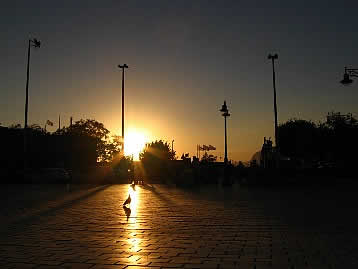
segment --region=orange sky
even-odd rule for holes
[[[19,2],[9,1],[0,8],[0,25],[4,42],[0,42],[1,75],[0,90],[0,123],[5,126],[15,123],[24,123],[24,110],[28,37],[35,37],[41,40],[41,49],[31,50],[31,64],[29,92],[29,124],[36,123],[44,126],[47,119],[56,122],[60,113],[63,125],[68,125],[71,115],[75,120],[91,118],[100,121],[114,134],[121,134],[121,71],[117,68],[117,64],[128,64],[126,75],[125,113],[127,131],[131,128],[143,130],[151,140],[162,139],[170,143],[174,139],[174,147],[179,157],[184,153],[196,154],[196,144],[210,144],[218,148],[213,154],[223,157],[224,143],[224,121],[219,110],[225,99],[231,114],[228,120],[228,159],[248,161],[261,147],[264,136],[273,138],[274,122],[273,109],[272,66],[266,55],[277,52],[279,56],[276,64],[278,121],[283,122],[294,117],[317,121],[323,120],[327,112],[334,111],[357,113],[358,93],[356,83],[349,88],[343,87],[337,82],[342,79],[344,66],[358,67],[356,23],[356,9],[351,5],[347,8],[339,2],[318,1],[315,6],[298,1],[294,2],[271,1],[260,5],[253,1],[112,1],[104,3],[97,1],[64,1],[57,2],[40,0]],[[48,131],[55,131],[56,127],[48,127]]]

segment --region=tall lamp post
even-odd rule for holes
[[[349,68],[345,67],[345,71],[343,77],[343,79],[339,82],[344,85],[348,85],[352,83],[354,81],[349,77],[358,77],[358,68]]]
[[[123,142],[122,147],[123,155],[124,153],[124,83],[125,73],[125,69],[129,67],[128,66],[127,64],[122,64],[124,65],[118,65],[118,67],[122,69],[122,144]]]
[[[35,38],[31,39],[29,39],[28,44],[27,70],[26,90],[25,109],[25,121],[24,128],[26,129],[28,125],[28,92],[29,82],[30,64],[30,57],[31,47],[40,48],[41,44],[41,42]]]
[[[27,67],[27,72],[26,87],[26,91],[25,96],[26,94],[25,101],[25,113],[24,132],[24,170],[28,169],[27,168],[27,137],[28,117],[28,91],[29,85],[30,65],[30,61],[31,47],[38,48],[40,48],[41,44],[41,42],[35,38],[31,39],[29,39],[28,44],[28,48]]]
[[[275,72],[275,60],[279,59],[277,54],[271,55],[273,54],[269,54],[268,57],[268,59],[272,61],[273,80],[274,99],[274,110],[275,128],[275,141],[276,149],[277,153],[279,153],[279,149],[278,134],[278,129],[277,110],[276,95],[276,91]]]
[[[226,118],[230,116],[229,111],[226,104],[226,101],[224,101],[224,105],[223,103],[221,110],[219,111],[223,113],[222,116],[224,117],[225,125],[225,151],[224,164],[226,165],[228,163],[227,152],[227,129]]]

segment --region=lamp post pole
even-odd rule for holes
[[[27,78],[26,82],[25,103],[25,118],[24,127],[26,130],[28,123],[28,94],[29,78],[30,60],[31,43],[31,39],[29,39],[28,49],[27,64]]]
[[[25,101],[25,112],[24,131],[24,170],[26,170],[27,166],[27,138],[28,118],[28,93],[29,83],[30,67],[30,63],[31,47],[40,48],[41,44],[41,42],[35,38],[28,40],[28,46],[27,65],[27,77],[26,82]]]
[[[122,147],[123,155],[124,153],[124,85],[125,73],[125,69],[129,67],[128,66],[127,64],[122,64],[124,65],[118,65],[118,67],[122,69],[122,144],[123,142]]]
[[[226,116],[224,116],[225,128],[225,154],[224,161],[226,165],[228,161],[227,154],[227,129]]]
[[[227,127],[226,118],[230,116],[229,111],[226,104],[226,101],[224,101],[224,105],[223,103],[221,110],[219,111],[223,113],[222,115],[224,118],[225,126],[224,124],[225,132],[225,153],[224,162],[225,166],[226,166],[228,162],[227,153]]]
[[[275,60],[278,59],[278,55],[276,54],[273,55],[269,54],[268,57],[268,59],[272,60],[273,81],[274,99],[274,110],[275,128],[275,138],[276,150],[278,154],[279,152],[279,148],[278,133],[278,129],[277,110],[276,95],[276,91],[275,72]]]
[[[174,155],[173,145],[174,143],[174,138],[172,141],[172,155]],[[173,157],[174,159],[174,156]]]
[[[28,47],[27,64],[27,75],[26,86],[25,109],[25,119],[24,128],[26,129],[28,125],[28,91],[29,83],[30,65],[30,57],[31,47],[40,48],[41,44],[42,43],[35,38],[33,39],[29,39],[28,43]]]

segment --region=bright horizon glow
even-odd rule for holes
[[[133,160],[138,161],[139,159],[139,153],[144,149],[145,145],[147,142],[147,137],[142,133],[138,131],[134,130],[130,130],[126,136],[125,135],[124,148],[124,152],[126,156],[133,156]]]

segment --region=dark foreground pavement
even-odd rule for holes
[[[205,189],[193,191],[185,191],[158,185],[152,186],[136,186],[135,191],[129,185],[113,185],[90,191],[85,194],[55,205],[48,209],[31,211],[27,216],[6,222],[3,215],[0,233],[0,268],[196,268],[358,268],[358,247],[356,190],[347,188],[332,189],[266,190],[233,188],[229,190],[225,189]],[[130,192],[132,200],[129,217],[129,210],[124,211],[122,205]]]

